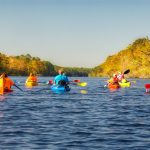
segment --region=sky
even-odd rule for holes
[[[104,62],[108,56],[112,55],[124,49],[138,38],[142,38],[147,36],[150,37],[150,0],[0,0],[0,52],[10,56],[10,54],[14,56],[24,54],[29,54],[32,56],[41,58],[42,60],[46,60],[56,65],[68,67],[94,67]]]

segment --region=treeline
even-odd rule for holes
[[[51,75],[55,74],[54,65],[47,61],[43,61],[38,57],[32,57],[31,55],[27,54],[28,55],[12,56],[7,56],[3,54],[0,53],[0,57],[1,61],[0,68],[1,72],[6,72],[11,75],[29,75],[30,73],[31,72],[36,74],[47,75]]]
[[[26,76],[30,74],[31,72],[42,76],[52,76],[56,75],[59,68],[63,68],[62,67],[54,65],[50,62],[48,61],[44,61],[42,60],[38,57],[33,57],[29,54],[17,56],[8,56],[4,54],[0,53],[0,73],[5,72],[6,72],[10,75],[21,76]],[[67,68],[63,67],[66,72],[68,76],[88,76],[90,69],[82,68]]]
[[[90,72],[89,76],[96,77],[105,77],[112,76],[113,73],[117,71],[121,71],[123,72],[128,69],[132,70],[129,72],[128,77],[142,78],[150,78],[150,41],[147,36],[146,38],[141,38],[136,40],[126,48],[118,53],[114,55],[107,57],[106,61],[102,64],[96,67]]]
[[[80,67],[82,68],[76,67],[63,67],[65,72],[67,75],[68,76],[72,76],[76,77],[77,76],[84,77],[88,76],[88,75],[91,71],[93,69],[89,68],[84,68]],[[57,66],[56,65],[55,70],[59,70],[57,69],[62,68]]]

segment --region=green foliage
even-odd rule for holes
[[[149,71],[150,65],[150,40],[147,38],[140,38],[142,39],[138,39],[131,44],[125,49],[119,52],[119,53],[112,56],[109,56],[104,63],[96,67],[90,72],[89,76],[108,76],[112,76],[113,73],[117,71],[122,71],[123,73],[126,69],[130,69],[131,71],[128,75],[128,77],[146,78],[150,78],[150,69]]]
[[[88,75],[91,70],[90,68],[85,68],[71,67],[65,67],[64,70],[68,76],[88,76]]]
[[[82,76],[88,76],[88,75],[91,71],[93,69],[89,68],[84,68],[80,67],[82,68],[76,67],[65,67],[55,66],[55,69],[56,73],[59,69],[63,68],[63,69],[67,75],[68,76],[75,76],[73,77]]]
[[[0,53],[0,73],[5,72],[6,72],[10,75],[29,75],[30,73],[31,72],[37,74],[44,75],[46,76],[51,75],[55,72],[53,64],[47,61],[41,61],[40,58],[36,57],[32,57],[30,54],[17,56],[9,56],[9,57],[5,55]]]
[[[57,75],[57,72],[59,68],[63,68],[59,66],[54,66],[53,64],[48,61],[43,61],[38,57],[33,57],[29,54],[17,56],[9,56],[9,57],[5,55],[0,53],[0,73],[5,72],[6,72],[10,75],[29,75],[30,73],[30,72],[43,76],[50,76]],[[90,71],[90,69],[86,68],[76,68],[66,67],[68,68],[63,67],[65,71],[68,76],[88,76],[88,74]]]

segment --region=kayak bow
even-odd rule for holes
[[[63,86],[57,85],[53,85],[50,87],[53,92],[60,93],[67,92],[71,90],[69,86]]]
[[[29,82],[25,82],[25,85],[28,87],[37,86],[39,84],[37,82],[33,81],[27,81]]]

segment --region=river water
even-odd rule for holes
[[[70,78],[70,80],[79,79],[88,83],[87,87],[82,87],[75,85],[70,85],[71,91],[67,93],[58,94],[52,92],[47,84],[42,84],[34,88],[26,88],[23,84],[26,78],[24,77],[12,77],[18,86],[24,90],[23,92],[14,87],[14,92],[7,94],[9,95],[0,96],[0,150],[75,150],[150,150],[150,94],[145,93],[144,83],[150,83],[150,80],[138,79],[135,84],[135,79],[128,79],[133,81],[131,88],[122,88],[115,91],[112,91],[104,87],[106,78]],[[39,81],[44,83],[53,78],[44,77],[40,77]]]

